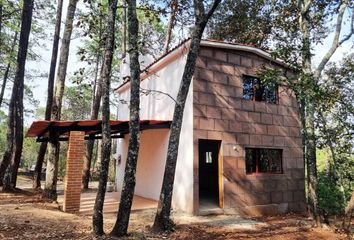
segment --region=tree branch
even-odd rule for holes
[[[214,12],[221,1],[222,0],[215,0],[212,5],[208,12],[205,15],[205,10],[204,5],[202,0],[195,0],[195,5],[194,3],[195,9],[196,21],[199,22],[207,22]]]
[[[318,79],[325,66],[338,48],[343,43],[350,38],[353,33],[353,29],[352,27],[350,32],[343,40],[339,42],[339,38],[341,33],[342,27],[343,16],[346,9],[348,5],[348,0],[343,0],[339,8],[339,12],[337,17],[335,35],[333,39],[331,48],[328,51],[321,61],[316,70],[314,75],[316,79]]]
[[[202,0],[194,0],[194,8],[196,17],[196,21],[197,23],[199,22],[203,22],[205,19],[205,12],[204,5]]]
[[[145,88],[140,87],[140,92],[145,95],[149,95],[151,93],[156,93],[165,95],[171,99],[176,103],[177,103],[176,99],[175,99],[169,94],[168,93],[157,90],[147,89],[143,89]]]
[[[352,13],[351,24],[350,32],[339,42],[339,45],[343,44],[345,41],[349,40],[354,33],[354,13]]]
[[[206,19],[209,19],[212,15],[218,6],[221,1],[222,0],[215,0],[213,3],[212,7],[210,9],[206,15]]]
[[[313,0],[303,1],[304,0],[299,0],[297,1],[298,9],[302,10],[301,11],[301,14],[304,15],[306,15],[310,8],[312,3],[313,3]]]

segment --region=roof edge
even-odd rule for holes
[[[282,60],[277,58],[273,58],[270,53],[264,50],[255,47],[244,45],[230,43],[214,41],[212,40],[202,40],[201,42],[201,46],[228,49],[235,50],[244,51],[253,53],[261,57],[263,57],[269,60],[285,67],[288,67],[286,63]]]
[[[188,38],[172,49],[167,53],[163,55],[155,61],[149,65],[143,70],[141,71],[140,78],[140,82],[152,75],[156,73],[164,67],[178,58],[186,54],[190,44],[190,38]],[[290,67],[282,60],[277,58],[273,58],[270,53],[264,50],[251,46],[231,43],[215,41],[213,40],[201,40],[200,46],[207,47],[218,48],[235,50],[253,53],[270,61],[280,65],[287,68]],[[131,85],[129,80],[117,87],[114,91],[115,92],[119,93],[123,91]]]
[[[190,39],[186,39],[186,40],[182,42],[174,48],[172,49],[167,53],[163,55],[155,61],[142,70],[140,76],[140,81],[142,81],[152,75],[156,73],[164,67],[187,53],[189,48],[190,43]],[[114,91],[115,92],[119,93],[123,91],[130,86],[130,81],[128,80],[117,87]]]

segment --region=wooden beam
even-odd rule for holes
[[[102,139],[102,136],[100,135],[95,135],[93,136],[85,136],[84,140],[89,140]],[[48,142],[50,138],[48,137],[38,137],[36,140],[36,142]],[[69,137],[65,136],[61,136],[60,138],[59,136],[59,141],[68,141],[69,139]],[[111,138],[124,138],[124,134],[120,134],[118,135],[112,135]]]

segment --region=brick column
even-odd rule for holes
[[[80,131],[70,131],[69,141],[67,154],[66,167],[66,174],[64,186],[64,197],[63,208],[64,212],[72,213],[79,212],[80,206],[81,184],[83,166],[84,150],[84,139],[85,133]]]

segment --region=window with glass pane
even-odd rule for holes
[[[257,101],[264,101],[270,103],[276,103],[277,99],[277,85],[273,83],[269,83],[265,85],[261,83],[260,79],[256,77],[248,76],[244,76],[243,79],[243,99]]]
[[[271,149],[251,148],[246,148],[246,173],[250,174],[253,173],[282,173],[282,150],[280,149]]]
[[[206,152],[206,163],[212,163],[212,152]]]
[[[249,173],[256,172],[256,159],[255,152],[250,149],[246,149],[246,173]]]

